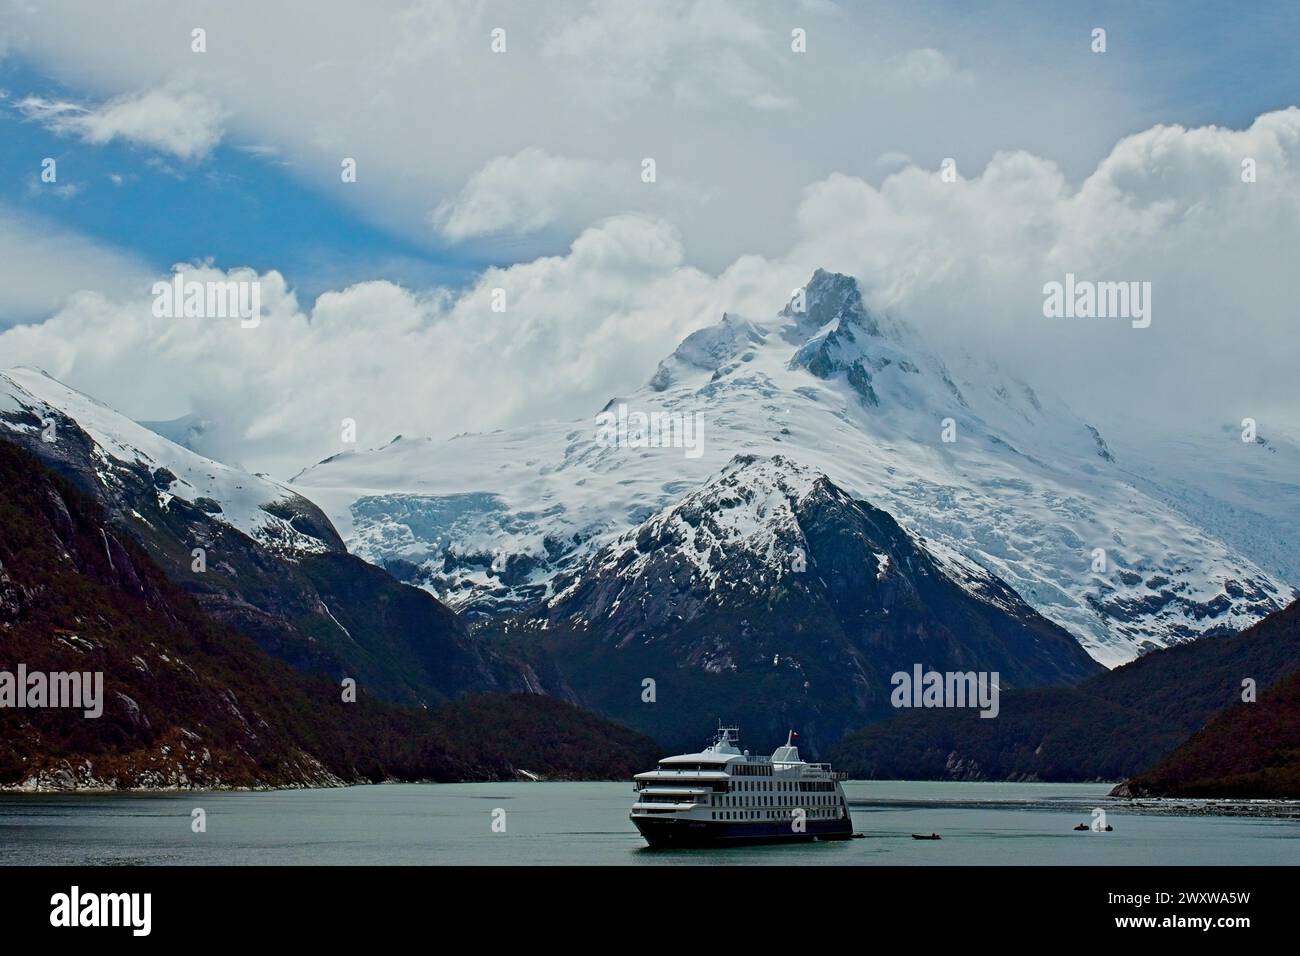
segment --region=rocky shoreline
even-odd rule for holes
[[[1231,798],[1132,798],[1115,796],[1110,799],[1132,812],[1157,815],[1262,817],[1285,819],[1300,819],[1300,800],[1251,799]]]

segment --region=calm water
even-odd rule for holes
[[[633,798],[630,783],[527,783],[375,786],[332,790],[166,795],[52,796],[0,795],[0,864],[594,864],[649,865],[691,863],[751,864],[1031,864],[1086,865],[1202,864],[1300,864],[1300,820],[1142,813],[1105,798],[1109,785],[894,782],[847,782],[855,828],[866,838],[840,843],[727,849],[648,851],[626,816]],[[1091,820],[1092,807],[1105,807],[1113,833],[1073,832],[1071,826]],[[207,812],[207,833],[191,833],[191,811],[198,806]],[[493,810],[505,809],[506,833],[492,833]],[[912,833],[940,833],[942,841],[912,841]]]

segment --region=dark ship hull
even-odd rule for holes
[[[705,821],[676,818],[666,816],[661,818],[647,817],[634,817],[633,821],[649,846],[654,848],[687,847],[705,847],[845,840],[852,838],[852,819],[824,820],[806,820],[801,831],[795,830],[790,821]]]

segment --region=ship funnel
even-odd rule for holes
[[[797,732],[790,730],[788,734],[787,743],[777,748],[774,752],[771,759],[774,764],[779,763],[789,764],[802,762],[798,750],[793,741],[799,736]]]

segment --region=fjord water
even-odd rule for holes
[[[1107,798],[1108,784],[846,782],[855,828],[865,838],[838,843],[701,850],[648,850],[627,818],[632,796],[630,783],[554,783],[408,784],[297,791],[139,795],[0,795],[0,864],[576,864],[631,865],[689,864],[972,865],[1294,864],[1300,861],[1300,819],[1189,814],[1168,806],[1155,813]],[[1095,807],[1105,808],[1112,833],[1075,832],[1076,823],[1090,823]],[[191,832],[193,809],[206,810],[206,833]],[[493,832],[494,810],[504,810],[505,832]],[[941,841],[915,841],[911,833],[940,833]]]

